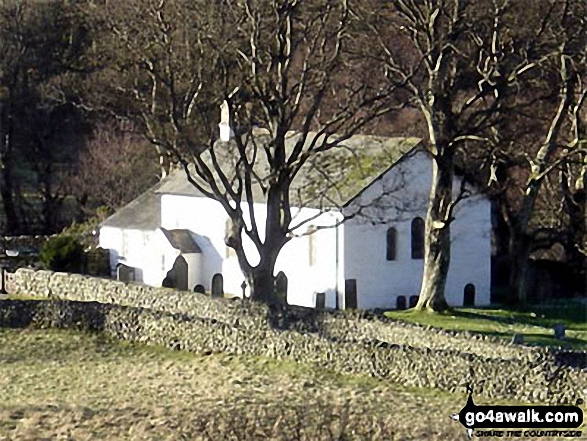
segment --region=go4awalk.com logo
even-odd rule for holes
[[[470,439],[473,435],[480,437],[488,436],[495,437],[529,437],[533,438],[550,437],[579,438],[582,434],[581,430],[577,430],[583,422],[583,413],[578,404],[582,404],[582,400],[578,400],[577,405],[551,406],[526,405],[522,406],[495,406],[485,405],[481,406],[475,405],[472,396],[472,391],[469,387],[469,396],[466,404],[460,412],[451,416],[452,420],[458,420],[466,429]]]

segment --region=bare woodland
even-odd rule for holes
[[[526,301],[527,266],[532,252],[558,244],[564,248],[567,263],[584,272],[586,263],[585,194],[587,175],[587,146],[585,140],[585,104],[586,6],[582,0],[457,0],[337,1],[255,0],[234,1],[140,0],[112,2],[102,1],[61,2],[2,2],[0,19],[14,26],[2,26],[0,45],[9,56],[0,61],[1,192],[7,233],[23,231],[18,211],[26,208],[14,158],[25,156],[43,207],[38,212],[48,232],[57,225],[54,214],[68,197],[81,205],[84,217],[97,204],[118,208],[147,186],[155,173],[162,177],[178,166],[198,191],[221,203],[232,222],[225,244],[234,249],[255,301],[273,302],[274,267],[279,251],[303,227],[292,219],[291,208],[310,201],[299,199],[300,171],[312,165],[324,179],[314,181],[312,205],[326,208],[334,204],[323,196],[334,181],[332,173],[338,165],[320,158],[334,158],[352,136],[363,133],[421,138],[433,161],[433,179],[426,220],[425,268],[418,308],[446,309],[444,286],[450,262],[450,231],[457,206],[474,188],[490,195],[495,202],[512,268],[509,284],[511,300]],[[108,181],[84,175],[97,166],[111,179],[128,182],[129,193],[103,195]],[[65,141],[50,130],[70,124],[80,136]],[[244,253],[243,242],[253,243],[260,261],[252,264]],[[219,141],[219,124],[229,122],[233,135],[229,142]],[[251,202],[267,204],[267,218],[256,219]],[[153,151],[151,166],[140,142],[127,142],[140,135]],[[123,140],[126,150],[111,150],[112,139]],[[455,176],[462,177],[462,188],[452,188]],[[111,168],[102,159],[114,159]]]

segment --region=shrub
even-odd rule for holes
[[[43,245],[40,251],[39,258],[43,268],[54,271],[81,273],[83,269],[84,249],[81,243],[75,236],[67,235],[60,235],[49,238]]]

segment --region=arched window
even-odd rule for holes
[[[475,304],[475,297],[476,289],[474,284],[470,283],[464,287],[464,293],[463,306],[468,307],[473,307]]]
[[[397,239],[397,232],[395,228],[392,227],[387,230],[386,241],[386,257],[387,261],[391,261],[396,259]]]
[[[424,259],[424,253],[425,223],[423,219],[419,217],[412,220],[411,227],[411,253],[412,259]]]

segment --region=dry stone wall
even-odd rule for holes
[[[396,321],[364,311],[319,311],[311,309],[291,307],[272,321],[268,319],[270,312],[266,306],[236,299],[212,299],[204,294],[180,291],[75,274],[19,269],[13,274],[7,274],[6,288],[9,293],[19,293],[46,298],[118,304],[172,313],[182,313],[190,316],[216,320],[229,324],[237,323],[248,328],[275,327],[302,332],[313,333],[337,341],[378,341],[415,347],[453,350],[501,359],[533,359],[545,353],[545,349],[515,346],[496,338],[470,334],[449,332]]]
[[[453,392],[471,382],[481,394],[497,398],[513,398],[535,402],[572,402],[587,389],[586,353],[565,352],[512,345],[497,339],[442,331],[394,321],[369,312],[359,311],[332,312],[292,307],[277,311],[263,305],[237,299],[212,299],[203,294],[179,291],[72,274],[21,269],[6,276],[6,287],[9,293],[21,293],[51,300],[40,302],[0,301],[0,326],[25,326],[31,323],[44,326],[75,327],[103,331],[120,338],[198,352],[215,351],[268,356],[302,362],[309,362],[341,372],[365,373],[411,386],[434,387]]]
[[[0,300],[0,327],[22,327],[29,326],[71,328],[103,332],[114,337],[131,341],[162,345],[170,348],[208,354],[215,352],[257,355],[298,362],[313,363],[318,368],[326,368],[337,372],[367,374],[408,386],[431,387],[453,392],[462,390],[470,383],[478,394],[497,399],[513,399],[537,403],[574,403],[583,388],[587,388],[587,377],[582,370],[559,368],[546,358],[538,358],[534,360],[499,360],[453,351],[417,348],[380,342],[365,342],[357,343],[325,339],[316,334],[269,328],[248,328],[211,319],[97,302]]]

